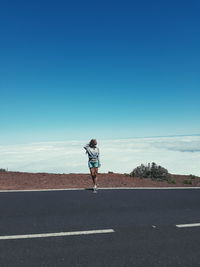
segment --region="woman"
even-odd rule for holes
[[[92,139],[89,144],[88,144],[83,148],[85,149],[89,159],[88,164],[89,169],[90,167],[90,171],[94,186],[93,189],[95,193],[97,189],[97,180],[98,168],[100,167],[99,152],[99,148],[97,147],[97,143],[96,139]]]

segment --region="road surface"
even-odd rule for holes
[[[0,267],[7,267],[39,267],[43,266],[54,267],[90,267],[120,267],[125,266],[177,267],[200,267],[200,216],[200,189],[177,189],[175,190],[100,190],[96,195],[89,190],[73,191],[29,192],[0,193]],[[86,231],[91,231],[88,235]]]

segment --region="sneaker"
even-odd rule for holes
[[[93,188],[93,192],[96,193],[97,192],[97,188],[96,184]]]

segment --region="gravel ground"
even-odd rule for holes
[[[52,189],[75,188],[92,188],[92,182],[91,178],[89,174],[60,174],[38,173],[12,172],[0,172],[0,190],[12,190],[35,189]],[[172,179],[176,182],[174,183],[169,183],[165,181],[154,181],[150,179],[143,179],[130,177],[129,175],[114,173],[100,173],[98,176],[98,183],[99,187],[189,187],[194,186],[200,187],[200,177],[192,178],[188,175],[172,175]],[[183,181],[188,181],[189,183],[187,184]]]

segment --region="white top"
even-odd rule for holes
[[[100,161],[99,158],[99,148],[95,146],[96,147],[91,147],[87,144],[88,145],[84,146],[84,148],[86,151],[88,155],[89,159],[89,161],[95,162]]]

